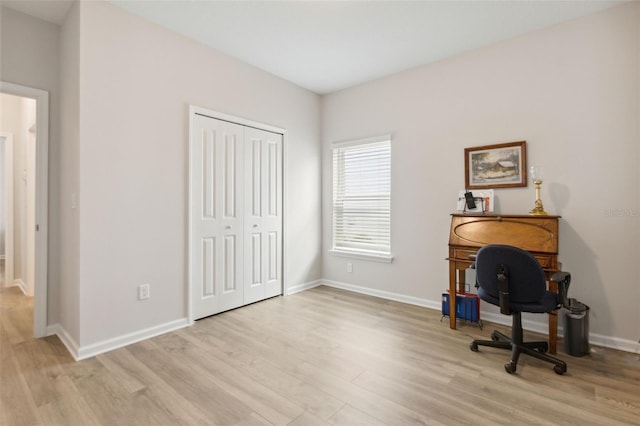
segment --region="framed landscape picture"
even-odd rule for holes
[[[470,189],[521,187],[527,186],[526,141],[504,143],[469,148],[465,148],[465,188]]]

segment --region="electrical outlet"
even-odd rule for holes
[[[138,299],[141,300],[149,299],[150,297],[150,284],[146,283],[141,285],[138,288]]]
[[[347,271],[348,273],[352,273],[353,271],[353,263],[349,262],[347,264]]]

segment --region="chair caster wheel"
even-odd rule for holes
[[[478,352],[478,345],[474,342],[473,341],[470,345],[470,347],[471,351],[476,352]]]
[[[544,353],[548,352],[548,344],[546,344],[541,346],[537,348],[536,347],[536,351],[540,353]]]
[[[516,372],[516,368],[517,368],[516,364],[512,362],[510,362],[504,365],[504,367],[506,372],[510,374],[514,374]]]
[[[554,372],[559,375],[563,375],[567,370],[567,369],[566,365],[558,365],[554,366]]]
[[[493,333],[492,331],[491,337],[490,335],[492,341],[497,341],[499,340],[499,336],[497,335],[495,331]]]

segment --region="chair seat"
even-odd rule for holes
[[[521,303],[510,301],[509,305],[511,312],[550,313],[558,307],[558,299],[557,294],[547,291],[541,299],[534,303]],[[481,286],[477,292],[479,297],[486,302],[499,306],[499,298],[487,293]]]

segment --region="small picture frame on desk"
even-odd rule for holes
[[[507,188],[512,187],[527,187],[526,141],[507,143],[465,148],[465,186],[469,189]]]
[[[475,208],[469,208],[467,204],[465,194],[468,192],[464,190],[459,190],[458,201],[456,211],[464,213],[491,213],[494,209],[494,190],[490,189],[485,190],[476,190],[470,191],[475,203]]]

